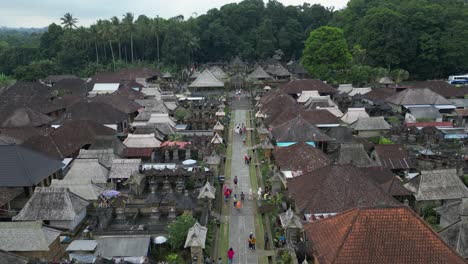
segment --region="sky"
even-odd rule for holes
[[[36,28],[45,27],[54,22],[60,24],[60,19],[65,13],[70,12],[74,17],[78,18],[78,26],[88,26],[94,23],[98,19],[107,19],[113,16],[121,17],[125,12],[132,12],[136,18],[142,14],[151,17],[159,16],[165,18],[173,17],[181,14],[185,17],[200,15],[213,8],[218,8],[228,3],[237,2],[241,2],[238,0],[0,0],[0,26],[13,27],[34,27]],[[342,9],[346,4],[348,0],[315,0],[311,1],[297,0],[278,0],[285,5],[301,5],[305,2],[312,4],[321,4],[327,7],[335,7],[335,9]]]

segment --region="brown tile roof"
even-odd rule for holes
[[[396,105],[451,105],[452,103],[439,94],[432,91],[432,90],[425,88],[421,89],[407,89],[401,92],[397,93],[390,97],[385,100],[387,102]]]
[[[71,95],[83,97],[87,95],[87,94],[92,88],[92,86],[88,83],[81,79],[77,78],[75,79],[64,79],[57,82],[55,84],[51,89],[53,90],[57,90],[59,95]]]
[[[40,135],[44,135],[48,133],[47,131],[51,130],[53,128],[47,128],[41,127],[43,128],[27,127],[20,127],[18,128],[0,128],[0,135],[3,135],[14,139],[16,144],[21,144],[26,140],[32,137]]]
[[[375,145],[376,160],[382,166],[389,169],[406,169],[413,168],[413,166],[409,156],[408,152],[404,146],[399,144],[390,144],[386,145]]]
[[[465,95],[468,94],[468,87],[466,86],[460,87],[456,87],[442,80],[428,80],[426,81],[418,81],[412,82],[407,84],[408,88],[408,89],[417,88],[427,88],[438,94],[439,94],[446,98],[464,98]]]
[[[122,155],[128,158],[143,157],[151,157],[154,150],[154,148],[125,148]]]
[[[322,132],[315,126],[300,116],[297,117],[279,125],[272,127],[271,133],[277,142],[310,142],[308,141],[320,142],[331,141],[332,139]]]
[[[142,108],[142,106],[141,105],[125,96],[115,94],[111,94],[109,95],[98,95],[94,97],[92,97],[90,101],[94,102],[98,102],[102,103],[107,104],[125,113],[130,114],[135,112]]]
[[[63,115],[63,119],[68,120],[89,120],[94,121],[101,124],[116,124],[128,119],[128,115],[125,113],[115,108],[110,105],[97,102],[84,102],[86,101],[73,104]]]
[[[18,107],[16,108],[11,108],[3,110],[0,116],[0,127],[6,128],[19,127],[37,127],[45,125],[51,123],[54,119],[48,116],[28,107]]]
[[[158,76],[161,77],[162,75],[160,71],[148,68],[132,68],[128,69],[124,69],[116,72],[106,72],[98,73],[91,77],[93,83],[119,83],[123,81],[133,81],[138,78],[144,78],[146,79]]]
[[[287,83],[281,86],[281,88],[282,92],[290,94],[297,94],[302,92],[303,91],[310,91],[315,90],[319,92],[321,94],[334,94],[336,91],[336,89],[329,85],[319,80],[313,79],[303,79],[299,80],[294,80]]]
[[[115,136],[116,131],[95,122],[86,120],[77,120],[75,121],[67,121],[54,131],[49,134],[49,135],[33,137],[24,142],[24,145],[30,148],[47,154],[54,157],[61,158],[66,158],[78,152],[84,146],[93,144],[98,136]]]
[[[130,87],[128,87],[124,85],[125,86],[122,86],[115,92],[113,94],[124,96],[129,99],[132,100],[140,99],[144,99],[145,95],[142,92],[138,91],[135,90]]]
[[[390,88],[374,88],[370,92],[363,95],[361,96],[364,98],[374,102],[384,101],[388,98],[392,96],[396,93],[394,89]]]
[[[291,111],[298,110],[300,107],[296,100],[295,100],[290,96],[286,94],[279,91],[275,91],[266,95],[261,99],[262,107],[260,108],[261,112],[267,115],[266,121],[268,122],[276,117],[281,113],[286,110]]]
[[[273,153],[276,162],[281,170],[300,171],[304,173],[321,168],[330,164],[329,158],[320,150],[307,144],[302,142],[286,147],[276,147]]]
[[[409,207],[392,207],[388,208],[355,208],[332,217],[304,225],[304,229],[311,245],[310,250],[320,264],[331,263],[343,263],[350,264],[354,263],[367,264],[381,263],[404,264],[408,263],[417,264],[467,263],[466,261],[451,248],[415,213]]]
[[[381,167],[368,167],[362,170],[364,174],[375,181],[383,190],[393,196],[408,196],[413,194],[406,189],[403,185],[402,181],[395,175],[389,169]]]
[[[301,116],[302,117],[309,122],[315,125],[326,124],[341,124],[338,118],[327,110],[301,110],[294,108],[289,108],[282,110],[284,111],[274,118],[271,122],[272,125],[276,125],[281,124],[288,121],[297,116]]]
[[[344,211],[357,206],[375,206],[383,204],[388,205],[397,205],[398,203],[394,198],[381,189],[379,185],[373,180],[363,173],[361,169],[351,165],[330,165],[305,174],[301,176],[287,180],[288,191],[294,200],[297,207],[300,212],[309,213],[335,213]]]

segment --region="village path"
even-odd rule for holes
[[[240,210],[234,208],[232,198],[226,205],[230,207],[229,222],[229,247],[232,247],[235,252],[233,263],[236,264],[254,264],[258,263],[258,257],[255,251],[248,250],[248,237],[250,232],[254,232],[256,238],[263,237],[262,235],[255,234],[255,224],[254,213],[256,209],[255,204],[255,200],[249,200],[249,190],[251,187],[249,172],[249,165],[244,164],[244,154],[246,154],[248,150],[242,141],[245,135],[241,136],[233,132],[231,174],[230,176],[232,187],[233,185],[232,181],[236,175],[238,178],[238,183],[237,190],[232,191],[237,194],[237,195],[240,200],[240,193],[244,192],[245,196],[245,200]],[[234,117],[235,117],[234,124],[246,124],[246,118],[247,110],[236,109]],[[253,194],[255,194],[257,190],[252,190]]]

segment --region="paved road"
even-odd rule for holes
[[[250,231],[255,233],[254,211],[255,210],[254,200],[248,200],[249,189],[251,188],[248,165],[244,164],[243,156],[247,153],[247,147],[242,144],[243,135],[242,137],[235,133],[233,133],[233,142],[231,178],[232,180],[237,174],[238,180],[238,186],[234,193],[238,193],[238,198],[243,190],[246,198],[241,210],[239,211],[233,207],[232,200],[223,206],[230,206],[229,229],[229,247],[233,248],[235,252],[235,255],[233,263],[246,264],[254,264],[258,263],[258,257],[256,252],[249,250],[247,242]],[[234,124],[246,123],[246,110],[235,110],[235,119]],[[263,238],[263,236],[258,236],[256,233],[257,241],[259,237]],[[253,190],[254,195],[257,190]]]

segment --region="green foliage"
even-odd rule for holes
[[[34,61],[27,65],[21,66],[15,69],[14,73],[16,79],[21,80],[25,80],[32,81],[44,78],[50,74],[57,73],[57,65],[55,61],[51,60],[42,60],[38,61]]]
[[[171,253],[166,256],[166,262],[167,260],[170,264],[174,264],[179,262],[179,255],[176,253]]]
[[[383,145],[393,144],[395,143],[391,140],[387,138],[381,136],[378,142],[378,144]]]
[[[409,77],[409,72],[405,70],[401,69],[395,69],[390,72],[390,75],[395,82],[399,83],[403,81],[408,79]]]
[[[464,175],[462,178],[463,181],[466,186],[468,186],[468,175]]]
[[[182,120],[190,118],[192,115],[191,111],[188,109],[182,107],[178,107],[175,111],[174,113],[174,117],[178,120]]]
[[[181,216],[177,217],[177,219],[172,223],[168,226],[169,240],[169,244],[171,245],[172,249],[181,249],[183,246],[189,229],[196,223],[196,219],[194,218],[190,212],[184,212]]]
[[[347,43],[342,30],[341,29],[327,26],[323,26],[311,32],[308,39],[306,40],[305,47],[302,58],[302,63],[304,66],[314,77],[329,81],[336,79],[337,73],[346,69],[349,65],[352,59],[351,53],[349,52]]]
[[[14,79],[10,78],[10,77],[4,74],[0,74],[0,87],[8,86],[14,83]]]
[[[432,206],[427,206],[429,207],[424,208],[423,213],[423,217],[426,221],[427,222],[432,225],[436,225],[437,223],[437,213]]]
[[[394,116],[391,116],[387,118],[387,121],[392,125],[394,125],[400,123],[400,119],[399,121],[398,117]]]

